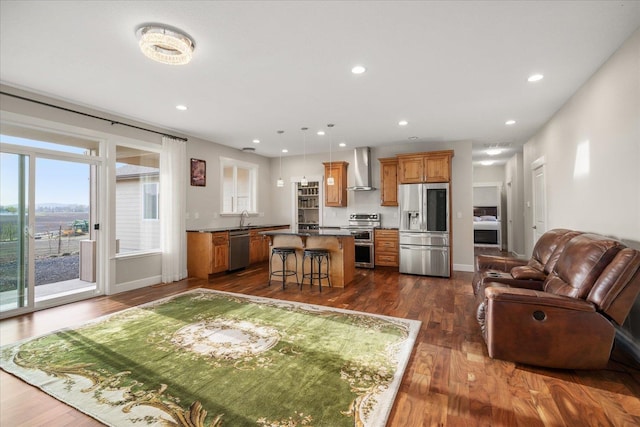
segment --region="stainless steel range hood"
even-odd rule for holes
[[[347,188],[348,190],[357,191],[370,191],[376,189],[372,186],[371,177],[371,160],[370,147],[357,147],[354,151],[355,158],[354,167],[355,185]]]

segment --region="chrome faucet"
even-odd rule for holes
[[[240,214],[240,220],[239,227],[242,228],[244,227],[244,221],[246,220],[244,219],[249,217],[249,214],[247,210],[243,210]],[[248,223],[247,226],[249,225]]]

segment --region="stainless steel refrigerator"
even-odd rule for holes
[[[400,259],[399,271],[403,273],[444,277],[450,277],[450,242],[449,183],[436,183],[434,184],[405,184],[399,185],[399,205],[400,225],[399,229]]]

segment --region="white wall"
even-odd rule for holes
[[[509,236],[511,236],[510,240],[511,246],[506,249],[516,256],[525,257],[525,245],[524,198],[523,156],[521,153],[518,153],[510,158],[505,166],[505,203],[502,208],[506,208],[506,237],[503,241],[503,245],[509,242]],[[508,197],[509,187],[511,187],[511,203],[509,203]]]
[[[272,163],[270,159],[253,153],[246,153],[240,150],[196,138],[190,136],[187,146],[187,160],[193,158],[206,161],[206,186],[202,187],[187,185],[186,229],[216,228],[239,225],[239,219],[238,215],[224,216],[219,215],[222,209],[220,174],[220,157],[230,158],[258,165],[257,194],[257,203],[258,215],[253,215],[245,222],[253,225],[266,224],[290,224],[290,218],[283,218],[282,221],[274,219],[271,194],[275,189],[275,178],[271,181],[272,171],[271,173]]]
[[[495,165],[490,166],[474,165],[473,168],[473,183],[496,182],[503,182],[505,178],[505,165]]]
[[[564,227],[613,236],[628,242],[640,242],[640,30],[637,30],[622,46],[573,96],[524,147],[525,204],[532,200],[531,163],[543,155],[546,161],[546,170],[548,218],[548,228]],[[525,209],[525,230],[533,225],[531,208]],[[525,232],[527,253],[530,254],[534,243],[532,233]]]

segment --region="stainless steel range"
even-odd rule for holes
[[[353,213],[349,215],[349,225],[341,228],[349,231],[354,238],[355,248],[355,263],[356,267],[367,268],[374,268],[374,229],[381,226],[381,217],[379,213]]]

